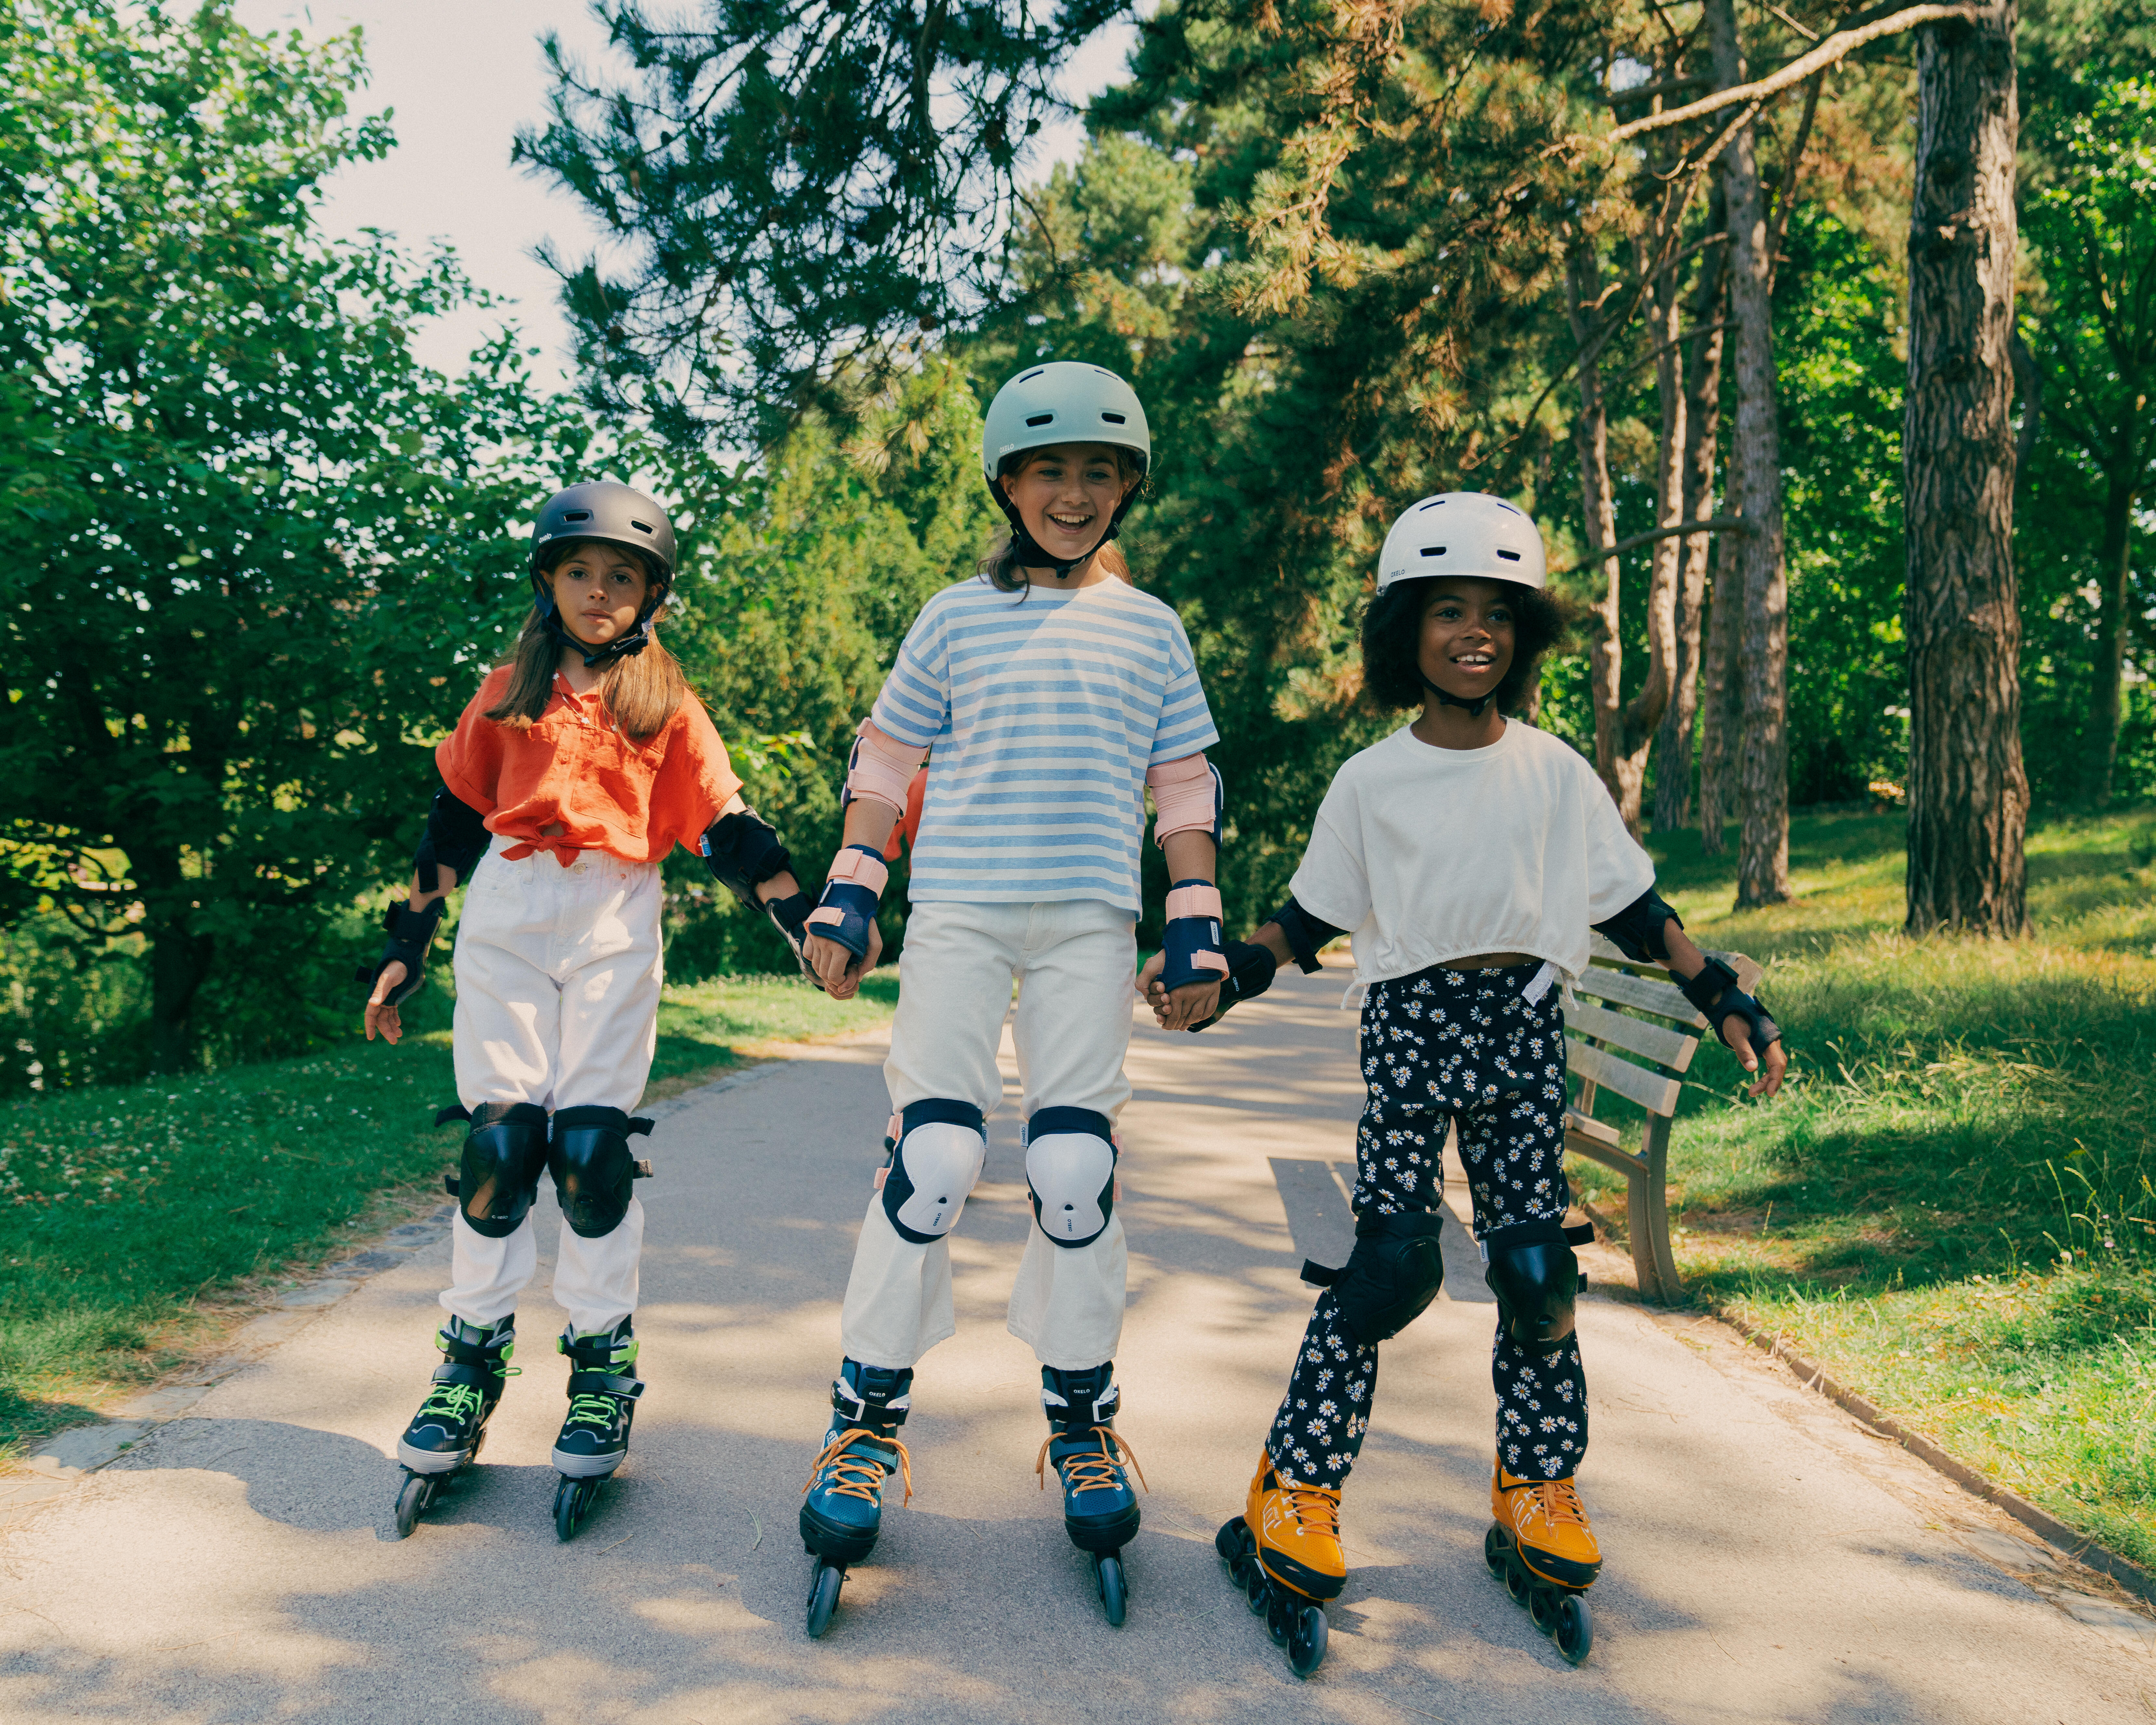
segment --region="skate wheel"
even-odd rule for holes
[[[1127,1582],[1118,1553],[1104,1553],[1096,1558],[1096,1582],[1108,1625],[1121,1629],[1126,1621],[1127,1604]]]
[[[400,1539],[410,1537],[422,1513],[430,1506],[434,1494],[434,1481],[427,1476],[408,1474],[397,1502],[395,1517],[398,1536]]]
[[[1486,1532],[1483,1548],[1486,1563],[1493,1575],[1502,1578],[1506,1570],[1507,1556],[1512,1542],[1502,1528],[1494,1525]]]
[[[1322,1608],[1312,1603],[1297,1612],[1286,1644],[1290,1668],[1299,1679],[1307,1679],[1318,1669],[1327,1650],[1329,1626]]]
[[[1578,1594],[1563,1594],[1557,1608],[1552,1637],[1559,1652],[1570,1663],[1577,1666],[1587,1658],[1592,1648],[1594,1635],[1592,1615],[1585,1599]]]
[[[806,1632],[810,1639],[819,1639],[829,1627],[840,1594],[845,1573],[843,1568],[819,1561],[807,1604]]]
[[[1525,1606],[1528,1604],[1535,1586],[1524,1566],[1515,1559],[1507,1562],[1504,1579],[1507,1593],[1515,1603]]]
[[[1535,1629],[1543,1634],[1553,1635],[1557,1630],[1562,1594],[1556,1589],[1545,1587],[1535,1587],[1529,1592],[1527,1605],[1531,1621]]]
[[[1270,1590],[1270,1581],[1259,1562],[1253,1558],[1246,1565],[1246,1574],[1244,1585],[1249,1611],[1255,1616],[1265,1612]]]
[[[581,1528],[597,1496],[600,1481],[597,1479],[573,1479],[564,1477],[559,1481],[554,1508],[554,1519],[558,1540],[565,1543],[573,1538]]]
[[[1233,1573],[1240,1559],[1248,1555],[1253,1543],[1245,1523],[1241,1517],[1236,1517],[1224,1523],[1216,1533],[1214,1542],[1216,1552]]]
[[[1277,1647],[1286,1648],[1296,1624],[1297,1609],[1294,1596],[1276,1586],[1269,1589],[1265,1613],[1266,1627],[1269,1635]]]

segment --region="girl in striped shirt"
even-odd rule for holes
[[[1143,409],[1127,382],[1099,367],[1066,362],[1031,368],[1000,390],[984,422],[983,474],[1011,531],[979,572],[932,598],[911,629],[853,753],[843,850],[809,924],[808,960],[829,984],[872,960],[886,845],[925,750],[931,761],[914,849],[904,973],[886,1070],[893,1109],[888,1160],[869,1204],[844,1301],[834,1417],[812,1470],[800,1529],[819,1563],[808,1627],[820,1634],[847,1564],[866,1557],[879,1532],[881,1486],[894,1466],[910,1481],[910,1458],[899,1438],[916,1361],[954,1330],[948,1239],[985,1159],[984,1121],[1003,1095],[996,1055],[1012,993],[1034,1224],[1009,1300],[1009,1327],[1037,1353],[1050,1430],[1035,1471],[1058,1470],[1071,1540],[1094,1556],[1111,1620],[1122,1620],[1120,1551],[1141,1518],[1113,1420],[1119,1398],[1111,1368],[1126,1304],[1127,1247],[1116,1199],[1115,1121],[1125,1101],[1145,791],[1152,787],[1169,876],[1170,1019],[1178,1027],[1212,1015],[1224,973],[1214,870],[1219,790],[1203,751],[1217,738],[1184,630],[1172,608],[1134,588],[1110,542],[1142,480],[1152,451]]]

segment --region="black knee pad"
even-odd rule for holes
[[[1557,1353],[1573,1333],[1576,1293],[1586,1285],[1571,1244],[1593,1239],[1592,1226],[1567,1227],[1555,1218],[1496,1228],[1483,1237],[1481,1245],[1487,1263],[1485,1281],[1497,1298],[1505,1329],[1517,1344],[1543,1355]]]
[[[469,1132],[463,1143],[459,1175],[449,1190],[459,1198],[463,1215],[474,1231],[489,1238],[503,1238],[515,1231],[531,1207],[540,1173],[547,1164],[547,1116],[538,1105],[486,1103],[469,1112]],[[459,1111],[444,1110],[437,1123],[455,1117]]]
[[[1427,1308],[1440,1290],[1443,1273],[1440,1213],[1419,1212],[1363,1216],[1358,1223],[1356,1242],[1348,1263],[1335,1271],[1306,1263],[1303,1280],[1333,1289],[1338,1315],[1360,1343],[1370,1346],[1396,1336]]]
[[[1039,1110],[1026,1122],[1026,1173],[1036,1220],[1045,1235],[1058,1245],[1075,1250],[1090,1245],[1104,1233],[1112,1216],[1117,1151],[1108,1117],[1094,1110],[1054,1106]]]
[[[624,1219],[639,1168],[628,1145],[630,1136],[651,1131],[652,1121],[631,1117],[620,1109],[600,1106],[579,1106],[557,1110],[553,1118],[552,1143],[548,1162],[564,1217],[572,1230],[582,1238],[598,1238],[611,1233]]]

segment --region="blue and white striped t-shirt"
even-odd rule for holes
[[[1007,593],[978,576],[946,588],[928,600],[904,640],[871,716],[888,737],[932,751],[921,825],[911,861],[911,899],[922,902],[993,902],[1095,898],[1138,913],[1145,773],[1151,765],[1189,756],[1218,740],[1182,623],[1168,606],[1116,578],[1064,593],[1042,588]]]

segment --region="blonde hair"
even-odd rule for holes
[[[639,743],[647,742],[667,726],[689,690],[679,663],[657,639],[655,626],[666,609],[663,598],[645,622],[650,635],[640,653],[615,659],[599,670],[597,690],[603,708],[619,730]],[[562,647],[536,603],[526,616],[513,650],[501,664],[511,672],[502,698],[481,716],[517,731],[528,730],[544,712],[552,696]],[[588,542],[574,541],[549,547],[541,563],[541,573],[550,573],[570,552]],[[657,579],[651,561],[634,547],[619,547],[644,567],[648,580]]]
[[[1019,593],[1029,586],[1015,554],[1015,533],[1007,528],[998,535],[978,564],[978,572],[999,591]],[[1132,578],[1129,566],[1114,541],[1108,541],[1097,548],[1093,558],[1100,567],[1127,581]],[[1129,450],[1111,445],[1120,475],[1127,482],[1142,483],[1146,472]],[[1047,453],[1045,449],[1026,451],[1006,459],[997,480],[999,486],[1003,476],[1020,472]]]

